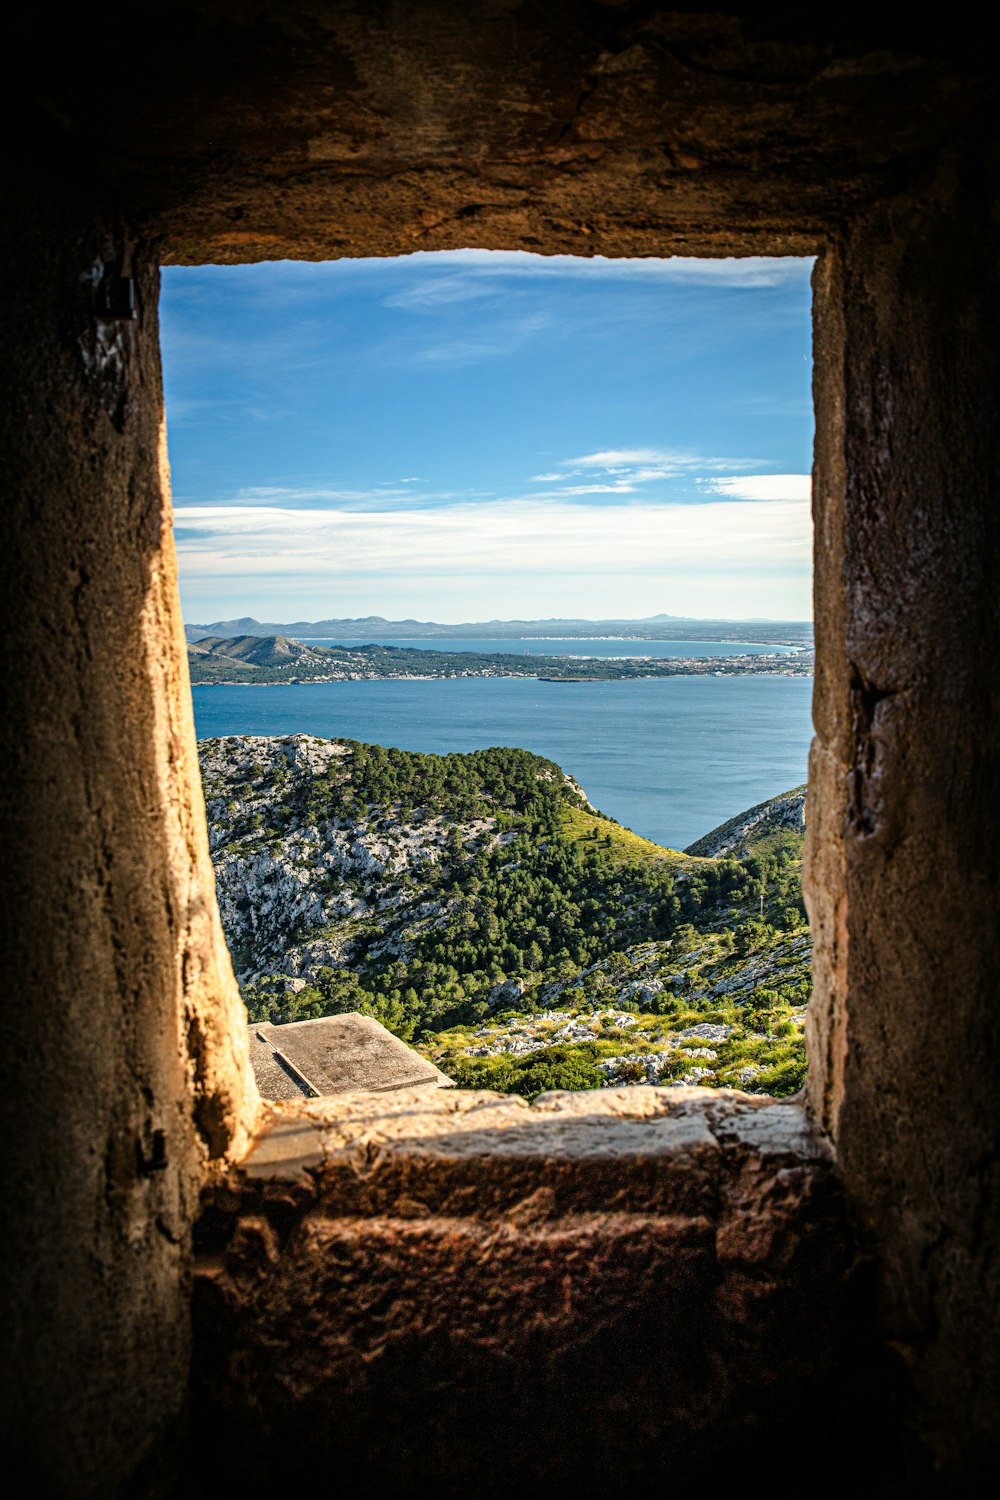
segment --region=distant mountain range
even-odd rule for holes
[[[432,639],[487,638],[491,639],[621,637],[630,639],[723,640],[806,646],[812,645],[813,623],[806,621],[732,620],[705,619],[660,614],[636,619],[592,619],[556,617],[541,619],[492,620],[449,624],[411,619],[391,620],[378,616],[284,623],[262,622],[250,617],[186,626],[187,641],[194,642],[204,638],[263,637],[268,636],[372,642],[388,638]]]

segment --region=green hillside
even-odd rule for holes
[[[802,1075],[799,1015],[808,993],[808,944],[799,892],[801,833],[760,823],[760,847],[748,837],[738,857],[704,858],[659,847],[594,810],[578,785],[553,762],[514,748],[435,756],[300,735],[278,739],[236,737],[201,744],[202,763],[223,921],[252,1019],[284,1022],[354,1009],[370,1013],[422,1049],[462,1083],[532,1093],[554,1086],[589,1087],[624,1081],[681,1081],[698,1070],[698,1081],[747,1084],[760,1073],[766,1085],[788,1093]],[[677,1035],[701,1024],[729,1029],[709,1048]]]

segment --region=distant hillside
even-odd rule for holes
[[[283,661],[302,652],[305,648],[299,647],[286,637],[280,636],[263,637],[250,635],[229,638],[207,637],[189,645],[189,654],[196,655],[231,657],[257,663],[275,660]]]
[[[804,1067],[799,1022],[809,991],[810,944],[803,920],[795,844],[755,850],[742,859],[695,858],[644,840],[593,809],[579,785],[550,760],[513,748],[437,757],[299,734],[283,738],[237,737],[201,742],[200,752],[221,916],[252,1019],[281,1022],[357,1009],[374,1015],[463,1083],[531,1094],[548,1087],[597,1087],[611,1082],[697,1080],[787,1093],[798,1087]]]
[[[813,626],[809,621],[709,620],[659,614],[637,619],[593,619],[559,617],[524,620],[495,620],[447,624],[412,619],[392,620],[379,616],[285,623],[261,622],[251,617],[187,626],[189,642],[205,637],[276,636],[370,642],[388,638],[460,638],[517,639],[525,637],[582,639],[620,636],[625,639],[719,640],[812,646]]]
[[[272,668],[284,671],[293,667],[304,669],[312,668],[321,669],[326,663],[326,658],[320,655],[317,649],[302,645],[284,636],[266,636],[243,635],[225,638],[211,636],[189,644],[188,656],[198,680],[207,680],[216,668],[220,674],[230,672],[251,674],[252,669]]]
[[[209,636],[188,645],[190,676],[193,684],[234,683],[273,684],[402,678],[503,677],[535,677],[554,682],[605,681],[712,673],[719,675],[781,674],[791,676],[806,676],[812,671],[812,654],[804,652],[791,656],[766,653],[725,657],[648,658],[641,655],[642,643],[636,643],[636,657],[545,656],[537,654],[443,650],[439,644],[404,648],[377,642],[353,646],[324,646],[299,643],[284,636],[243,635],[232,637]]]
[[[805,827],[805,804],[806,786],[802,785],[792,790],[769,799],[729,820],[690,845],[685,852],[690,855],[717,858],[728,856],[742,857],[776,842],[788,834],[803,836]]]

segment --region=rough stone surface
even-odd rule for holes
[[[816,996],[809,1022],[811,1093],[817,1114],[836,1135],[844,1182],[879,1255],[883,1326],[912,1393],[908,1419],[945,1473],[969,1476],[996,1451],[1000,1426],[1000,1300],[996,1267],[1000,1236],[1000,1125],[993,1063],[1000,1049],[996,985],[1000,973],[999,714],[995,683],[1000,641],[1000,512],[996,503],[1000,309],[995,270],[1000,238],[973,183],[996,183],[997,146],[978,141],[945,156],[887,208],[860,217],[824,266],[817,285],[817,645],[816,738],[810,779],[806,886],[817,955]]]
[[[241,1170],[210,1196],[201,1226],[196,1328],[196,1398],[227,1483],[257,1490],[330,1471],[372,1493],[397,1493],[418,1460],[444,1494],[498,1494],[572,1484],[586,1495],[639,1479],[694,1477],[714,1458],[785,1431],[807,1396],[825,1393],[849,1345],[856,1375],[870,1351],[847,1330],[848,1278],[855,1256],[829,1148],[798,1107],[715,1090],[639,1088],[522,1098],[422,1090],[273,1107]]]
[[[244,1015],[221,934],[203,815],[175,573],[157,339],[157,276],[147,257],[136,257],[139,318],[126,324],[95,317],[95,283],[120,248],[120,225],[83,208],[68,184],[58,210],[22,196],[9,206],[18,227],[3,249],[7,290],[18,281],[22,255],[32,260],[34,310],[5,295],[0,316],[4,490],[0,601],[8,647],[2,728],[4,892],[2,901],[5,1244],[0,1289],[2,1440],[13,1472],[23,1472],[26,1491],[46,1495],[114,1493],[182,1409],[188,1355],[190,1230],[206,1165],[241,1146],[255,1089],[248,1069]]]
[[[857,207],[895,190],[900,168],[950,136],[990,94],[989,55],[977,52],[976,26],[956,13],[947,29],[891,7],[839,7],[835,13],[785,6],[665,7],[619,0],[426,0],[419,5],[365,0],[216,0],[197,7],[161,0],[94,34],[89,18],[65,20],[66,72],[45,49],[27,57],[21,84],[33,123],[100,152],[106,172],[162,238],[164,258],[184,262],[378,255],[471,245],[585,253],[809,253]],[[91,56],[114,85],[97,87],[84,61]]]

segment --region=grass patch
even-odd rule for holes
[[[562,834],[569,843],[581,845],[585,849],[596,846],[604,848],[610,855],[614,864],[623,866],[652,865],[669,868],[713,865],[715,861],[688,856],[679,851],[668,849],[642,837],[616,823],[589,812],[584,808],[562,805],[559,810],[559,821]]]

